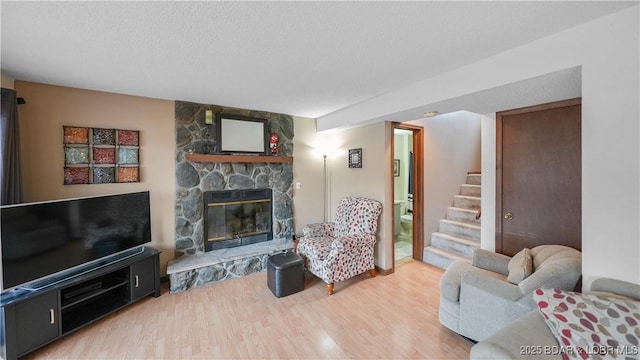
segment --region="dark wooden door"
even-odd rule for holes
[[[581,250],[581,99],[575,99],[497,113],[497,160],[496,243],[496,252],[511,256],[525,247],[529,248],[545,244],[560,244]]]

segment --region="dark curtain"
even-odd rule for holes
[[[1,152],[0,157],[2,164],[0,176],[2,192],[1,191],[1,205],[14,204],[22,202],[22,180],[20,162],[19,121],[17,107],[17,100],[15,90],[2,88],[0,110],[1,115],[0,132],[0,144]]]

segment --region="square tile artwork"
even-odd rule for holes
[[[64,185],[136,182],[140,182],[139,159],[139,144],[140,132],[136,130],[129,130],[63,126],[63,141],[65,158]]]

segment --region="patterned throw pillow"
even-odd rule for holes
[[[640,355],[640,301],[608,293],[592,293],[584,294],[553,289],[537,289],[533,296],[546,323],[556,338],[562,350],[562,359],[637,359]]]
[[[533,261],[530,249],[524,248],[519,252],[512,257],[508,264],[508,274],[507,281],[513,284],[518,284],[532,274],[533,270]]]

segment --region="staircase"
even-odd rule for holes
[[[447,209],[445,219],[441,219],[439,223],[439,231],[431,234],[431,245],[424,248],[423,255],[423,261],[432,265],[445,269],[454,261],[460,259],[470,262],[474,251],[480,247],[480,220],[475,218],[481,203],[481,173],[469,173],[465,184],[461,184],[460,194],[454,196],[453,205]]]

